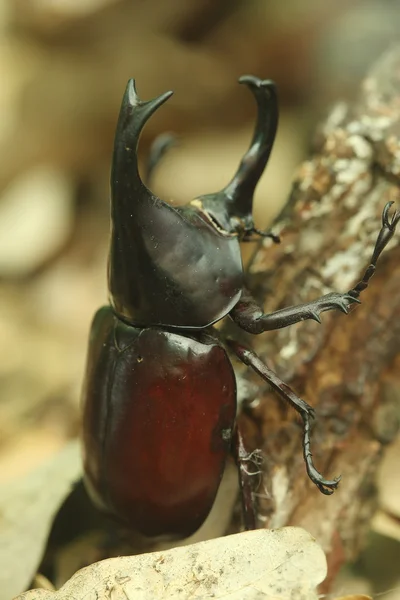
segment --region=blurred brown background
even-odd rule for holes
[[[250,139],[255,111],[252,98],[236,81],[241,74],[249,73],[276,80],[279,88],[281,118],[277,142],[267,172],[257,191],[255,214],[257,227],[264,228],[288,196],[293,170],[306,153],[315,124],[333,101],[355,97],[360,81],[371,63],[397,39],[400,22],[399,0],[285,0],[167,0],[4,0],[0,7],[0,68],[2,73],[0,137],[0,483],[21,478],[60,449],[67,440],[77,436],[79,429],[79,399],[89,324],[95,310],[106,301],[106,263],[109,225],[108,182],[114,130],[123,90],[129,77],[136,77],[139,94],[145,100],[172,88],[176,93],[147,125],[141,141],[142,157],[156,135],[166,130],[178,133],[181,142],[165,159],[155,175],[154,191],[166,199],[182,203],[200,194],[214,191],[228,182]],[[376,560],[361,572],[358,588],[371,590]],[[400,557],[399,544],[389,554]]]

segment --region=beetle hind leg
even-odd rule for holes
[[[314,409],[303,400],[296,395],[269,367],[263,363],[255,353],[235,341],[227,338],[226,342],[228,346],[243,363],[249,366],[268,383],[278,394],[282,398],[290,404],[300,415],[303,421],[303,454],[306,466],[307,473],[310,479],[324,495],[331,495],[339,485],[340,477],[330,480],[324,478],[314,465],[310,445],[310,434],[311,422],[315,415]]]

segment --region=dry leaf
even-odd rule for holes
[[[69,444],[52,460],[25,478],[0,487],[0,543],[0,600],[8,600],[25,589],[29,584],[35,574],[44,550],[53,519],[63,499],[67,496],[74,481],[80,478],[81,462],[78,443],[74,442]]]

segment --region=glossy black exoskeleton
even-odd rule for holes
[[[345,313],[367,286],[380,254],[393,235],[400,216],[398,212],[389,218],[390,203],[383,211],[383,222],[370,264],[361,282],[347,293],[330,293],[312,302],[265,314],[246,289],[239,242],[258,236],[275,236],[255,229],[252,215],[253,193],[270,155],[279,119],[275,83],[250,76],[240,78],[256,98],[258,113],[254,136],[231,182],[219,192],[198,197],[182,207],[172,207],[153,194],[141,180],[138,169],[137,148],[140,132],[148,119],[171,95],[171,91],[145,103],[138,97],[133,79],[129,81],[123,100],[116,133],[111,180],[111,242],[108,272],[110,304],[97,312],[92,325],[83,397],[83,435],[85,482],[91,497],[99,507],[132,528],[150,536],[163,535],[189,536],[203,523],[213,504],[228,454],[234,449],[238,463],[244,503],[246,528],[254,527],[255,520],[245,480],[247,458],[239,433],[235,430],[236,398],[235,377],[226,348],[252,368],[298,411],[304,423],[303,449],[308,476],[324,494],[332,494],[340,479],[326,480],[314,467],[310,450],[309,432],[313,409],[290,389],[249,349],[216,333],[212,325],[227,315],[245,331],[257,334],[310,319],[320,322],[321,312],[337,309]]]

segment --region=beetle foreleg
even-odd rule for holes
[[[295,306],[284,308],[269,314],[264,314],[262,309],[256,302],[248,290],[244,289],[240,300],[229,314],[234,321],[242,328],[251,333],[256,334],[289,326],[304,320],[311,319],[321,323],[320,316],[323,312],[336,309],[348,314],[350,304],[361,302],[357,299],[368,286],[369,282],[375,271],[377,262],[382,252],[395,233],[396,227],[400,220],[400,211],[395,211],[393,215],[389,221],[389,211],[393,201],[385,205],[382,215],[382,227],[379,233],[371,259],[370,264],[366,270],[361,281],[347,293],[341,293],[333,292],[313,301]]]
[[[349,305],[353,303],[361,303],[354,295],[347,293],[329,293],[316,300],[306,303],[281,309],[269,314],[264,314],[262,309],[256,302],[248,290],[244,289],[240,300],[229,314],[236,324],[246,331],[253,334],[258,334],[268,331],[283,328],[308,319],[311,319],[321,323],[320,314],[326,311],[337,309],[347,314]]]
[[[266,365],[261,360],[254,352],[231,339],[226,339],[228,346],[244,364],[249,366],[266,381],[267,381],[280,397],[287,401],[300,415],[303,421],[303,453],[308,475],[311,480],[319,489],[323,494],[330,495],[338,486],[341,477],[330,480],[325,479],[314,466],[310,446],[310,429],[311,421],[315,415],[314,409],[303,400],[296,395],[292,389],[288,386]]]

